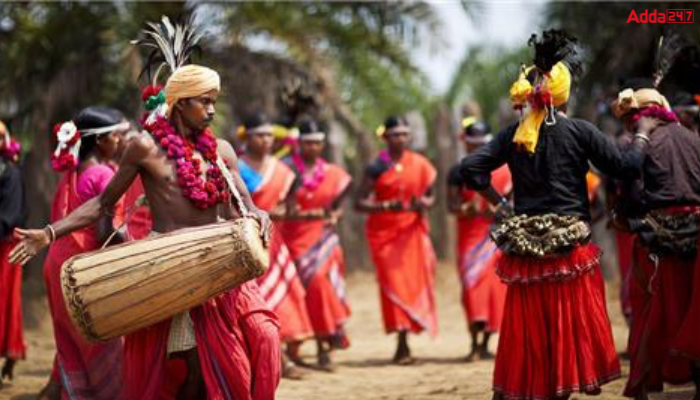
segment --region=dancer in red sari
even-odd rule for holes
[[[356,210],[370,214],[367,220],[367,237],[375,266],[380,289],[380,295],[385,331],[389,333],[398,332],[398,345],[393,361],[401,365],[413,363],[407,337],[409,332],[416,333],[427,331],[434,336],[437,331],[437,320],[434,295],[434,275],[436,260],[432,244],[428,234],[429,227],[424,212],[434,204],[434,195],[432,189],[436,176],[436,170],[425,157],[409,150],[410,129],[404,118],[390,117],[378,131],[387,144],[387,149],[382,151],[376,161],[367,168],[356,199]]]
[[[646,133],[639,133],[630,153],[621,153],[611,140],[588,122],[567,117],[565,112],[576,64],[575,41],[564,32],[552,30],[530,40],[535,48],[535,66],[524,68],[511,89],[511,99],[518,108],[529,104],[529,110],[520,122],[503,130],[495,138],[462,161],[460,176],[469,188],[480,191],[493,204],[499,204],[496,214],[497,225],[492,235],[503,254],[496,271],[508,287],[494,374],[494,399],[567,399],[574,392],[599,394],[601,385],[621,376],[607,312],[599,263],[600,251],[590,240],[590,210],[586,182],[590,161],[602,172],[623,179],[633,179],[639,176],[643,150],[649,140]],[[514,216],[507,200],[491,186],[492,172],[506,163],[510,169],[514,188]]]
[[[487,200],[474,191],[465,190],[460,186],[459,165],[450,170],[448,181],[448,200],[450,211],[458,216],[458,270],[462,288],[462,300],[470,330],[472,347],[466,361],[493,358],[487,349],[490,335],[498,332],[500,328],[507,287],[501,282],[496,273],[496,262],[500,254],[496,246],[491,240],[489,234],[493,219],[493,210]],[[491,140],[492,136],[488,124],[471,117],[463,121],[465,145],[468,155]],[[492,173],[492,184],[499,193],[510,194],[512,187],[510,173],[507,166],[503,166]],[[483,334],[483,339],[479,343],[479,333]]]
[[[51,244],[44,266],[44,275],[56,342],[56,354],[51,379],[44,393],[48,398],[56,398],[56,393],[60,390],[62,399],[123,399],[121,374],[122,362],[122,343],[120,339],[98,344],[88,342],[75,328],[68,314],[63,298],[60,273],[63,262],[74,255],[98,249],[114,229],[112,217],[106,215],[97,222],[56,240]],[[115,162],[121,154],[123,137],[131,127],[119,111],[100,107],[89,107],[80,112],[74,120],[56,126],[54,133],[57,146],[52,156],[52,167],[64,174],[57,188],[52,207],[51,221],[55,222],[65,217],[82,204],[102,194],[115,172]]]
[[[20,153],[20,145],[12,139],[4,123],[0,120],[0,292],[0,357],[6,358],[0,374],[0,387],[2,387],[2,381],[6,379],[13,380],[15,361],[25,359],[26,353],[26,346],[23,335],[22,322],[21,295],[22,270],[19,265],[8,263],[7,256],[15,243],[12,237],[12,230],[22,224],[25,216],[24,192],[21,173],[17,165]]]
[[[306,293],[289,250],[285,244],[279,229],[281,224],[280,220],[287,212],[287,201],[295,180],[295,175],[291,169],[270,154],[274,140],[272,126],[264,115],[258,114],[247,120],[238,135],[246,142],[245,154],[239,158],[239,170],[256,206],[270,213],[273,223],[273,229],[269,248],[271,265],[263,276],[257,279],[261,293],[268,305],[280,318],[280,340],[287,345],[286,353],[290,360],[283,358],[283,377],[294,379],[302,379],[302,374],[293,362],[300,360],[299,347],[302,341],[313,336],[313,332],[306,307]]]
[[[327,162],[320,157],[324,147],[325,133],[321,132],[314,120],[301,121],[299,128],[300,152],[292,154],[286,161],[296,173],[298,182],[294,194],[294,209],[281,225],[281,231],[295,261],[302,281],[306,289],[306,305],[317,342],[319,367],[332,372],[333,368],[330,357],[330,350],[349,347],[349,342],[344,331],[344,325],[351,313],[345,291],[345,265],[342,250],[335,226],[342,213],[341,203],[350,188],[351,178],[343,169]]]
[[[691,361],[672,352],[673,341],[681,334],[681,324],[688,313],[693,289],[693,269],[696,256],[700,206],[700,136],[681,125],[664,97],[651,85],[627,88],[620,93],[614,105],[615,116],[622,119],[629,131],[637,131],[642,117],[651,118],[654,123],[650,142],[643,167],[643,178],[634,183],[630,204],[625,210],[635,237],[632,289],[632,321],[629,346],[630,356],[630,374],[624,394],[641,400],[648,399],[647,392],[662,391],[664,382],[679,384],[693,381]],[[700,377],[695,376],[695,384],[700,388]],[[697,331],[693,331],[693,340],[696,340]],[[692,239],[686,236],[693,231]]]

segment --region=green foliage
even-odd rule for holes
[[[551,2],[546,7],[547,26],[562,27],[577,37],[586,52],[585,74],[581,82],[577,99],[583,104],[595,99],[594,94],[603,91],[613,94],[617,91],[620,82],[631,77],[652,77],[654,60],[659,37],[670,32],[678,32],[696,44],[700,42],[700,32],[694,24],[644,24],[626,23],[631,11],[635,10],[638,15],[646,11],[690,8],[700,12],[700,7],[696,2],[627,2],[589,3],[583,2],[569,3]],[[664,84],[674,86],[674,80],[683,80],[683,74],[672,73]],[[594,28],[591,21],[595,21]]]
[[[517,78],[521,64],[531,62],[531,54],[526,46],[514,49],[496,48],[488,48],[477,45],[468,49],[467,54],[461,63],[445,96],[445,101],[453,108],[459,106],[466,100],[476,101],[480,106],[484,115],[483,116],[494,128],[498,127],[498,110],[501,99],[508,97],[510,86]]]
[[[228,15],[228,27],[235,40],[244,41],[248,36],[263,35],[282,44],[286,54],[298,62],[309,67],[311,71],[334,84],[334,89],[364,125],[373,127],[389,113],[394,113],[424,108],[427,83],[425,76],[415,68],[410,59],[410,48],[421,41],[434,40],[439,35],[439,22],[431,7],[421,2],[407,4],[401,3],[302,2],[298,3],[274,3],[264,2],[221,6]]]

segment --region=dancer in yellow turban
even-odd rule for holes
[[[588,122],[567,117],[566,110],[573,78],[578,74],[575,39],[560,30],[544,31],[541,38],[534,35],[530,40],[535,49],[534,65],[523,68],[510,93],[514,105],[523,115],[520,122],[507,128],[463,160],[456,181],[478,191],[497,207],[495,212],[496,227],[491,235],[503,254],[497,265],[497,273],[508,286],[494,373],[494,399],[567,399],[572,392],[599,393],[601,385],[621,375],[606,308],[602,278],[599,267],[600,250],[590,242],[590,209],[585,178],[591,161],[599,170],[620,178],[638,177],[642,158],[641,151],[649,139],[641,133],[629,153],[622,154],[611,140]],[[492,187],[492,173],[507,163],[513,178],[514,216],[507,200]]]

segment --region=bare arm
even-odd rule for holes
[[[385,202],[379,203],[373,200],[371,196],[374,190],[374,180],[366,173],[365,173],[355,197],[354,206],[355,209],[360,212],[371,213],[394,210],[403,210],[403,206],[399,201],[391,202]]]
[[[418,211],[423,211],[429,209],[434,205],[436,197],[435,197],[433,185],[431,185],[423,194],[423,195],[417,198],[412,199],[411,209]]]
[[[449,212],[454,214],[461,215],[463,214],[463,204],[461,196],[461,188],[458,186],[448,185],[447,194],[447,198],[448,208]]]
[[[96,222],[100,216],[111,214],[115,205],[131,185],[137,176],[142,160],[149,154],[152,144],[149,139],[140,137],[130,139],[117,171],[103,193],[84,203],[65,218],[53,224],[57,238],[88,226]]]
[[[269,212],[270,218],[273,220],[283,220],[290,219],[296,207],[296,185],[292,184],[290,188],[287,192],[284,198],[274,209]]]
[[[138,174],[141,162],[148,154],[153,144],[148,138],[138,137],[130,139],[118,170],[106,188],[104,192],[84,203],[63,219],[58,221],[52,225],[54,240],[75,231],[96,223],[101,216],[109,216],[111,221],[111,211],[116,203],[130,186]],[[48,228],[28,230],[16,229],[15,236],[20,241],[11,252],[9,258],[12,263],[25,264],[43,248],[50,244],[53,234]]]

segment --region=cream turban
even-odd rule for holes
[[[220,90],[220,78],[217,72],[209,68],[196,65],[187,65],[175,70],[166,83],[165,90],[166,102],[168,106],[168,117],[173,109],[174,103],[181,99],[196,97],[212,90]]]
[[[633,110],[644,108],[654,105],[660,106],[670,110],[670,105],[665,97],[655,89],[647,88],[636,90],[629,88],[620,92],[617,99],[613,103],[613,112],[618,119]]]

